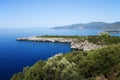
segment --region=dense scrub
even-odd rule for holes
[[[41,36],[35,36],[39,38],[39,37],[48,38],[77,38],[81,37],[76,35],[72,36],[68,36],[58,35],[45,35]]]
[[[72,36],[67,36],[53,35],[48,35],[40,36],[36,36],[37,38],[41,37],[46,38],[64,38],[77,39],[77,42],[79,42],[87,40],[92,43],[100,45],[109,45],[116,44],[120,43],[120,37],[116,36],[110,36],[109,34],[104,33],[102,34],[98,35],[100,36],[76,36],[78,35]]]
[[[111,36],[108,34],[102,34],[98,36],[88,36],[86,39],[90,42],[94,43],[94,44],[107,45],[117,44],[120,43],[120,37],[116,36]]]
[[[23,71],[13,75],[14,76],[10,79],[13,80],[120,80],[120,45],[114,45],[107,47],[103,47],[103,48],[91,51],[85,51],[87,52],[80,51],[76,51],[69,53],[62,55],[64,54],[58,54],[50,58],[46,61],[39,61],[31,67],[27,67],[23,69]]]

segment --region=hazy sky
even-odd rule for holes
[[[83,23],[101,21],[107,22],[111,22],[120,21],[120,0],[0,0],[0,27],[35,27],[39,26],[44,27],[51,27],[55,26],[66,25],[76,23]]]

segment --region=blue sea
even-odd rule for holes
[[[21,28],[17,29],[0,29],[0,80],[9,80],[13,74],[18,72],[21,71],[22,71],[23,67],[27,66],[31,66],[36,62],[39,60],[48,60],[46,59],[56,54],[61,53],[65,54],[66,53],[71,51],[70,46],[70,44],[64,43],[60,43],[42,42],[34,42],[20,41],[16,41],[16,38],[21,37],[28,37],[38,35],[77,35],[81,36],[94,35],[98,35],[96,34],[100,31],[96,30],[89,30],[91,29],[83,30],[54,30],[50,29],[32,28]],[[120,35],[120,34],[115,34],[118,36]]]

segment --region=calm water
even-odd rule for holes
[[[58,30],[40,29],[34,29],[30,28],[32,29],[0,29],[0,80],[9,80],[12,75],[12,74],[17,72],[22,71],[23,67],[27,66],[31,66],[32,65],[37,61],[41,59],[45,59],[44,60],[58,53],[66,53],[71,51],[70,46],[70,45],[65,43],[61,43],[39,42],[32,42],[16,41],[16,38],[20,37],[24,37],[38,35],[48,35],[46,34],[53,35],[78,35],[82,36],[87,35],[96,35],[98,31],[96,30]]]

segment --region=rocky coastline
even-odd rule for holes
[[[76,50],[86,51],[93,50],[99,48],[103,47],[101,45],[97,45],[89,42],[86,40],[79,42],[78,43],[77,39],[69,38],[61,38],[63,37],[59,38],[51,38],[53,37],[49,38],[39,37],[34,36],[32,37],[18,38],[15,40],[20,41],[28,41],[41,42],[53,42],[54,43],[55,42],[68,43],[71,45],[71,49]]]

